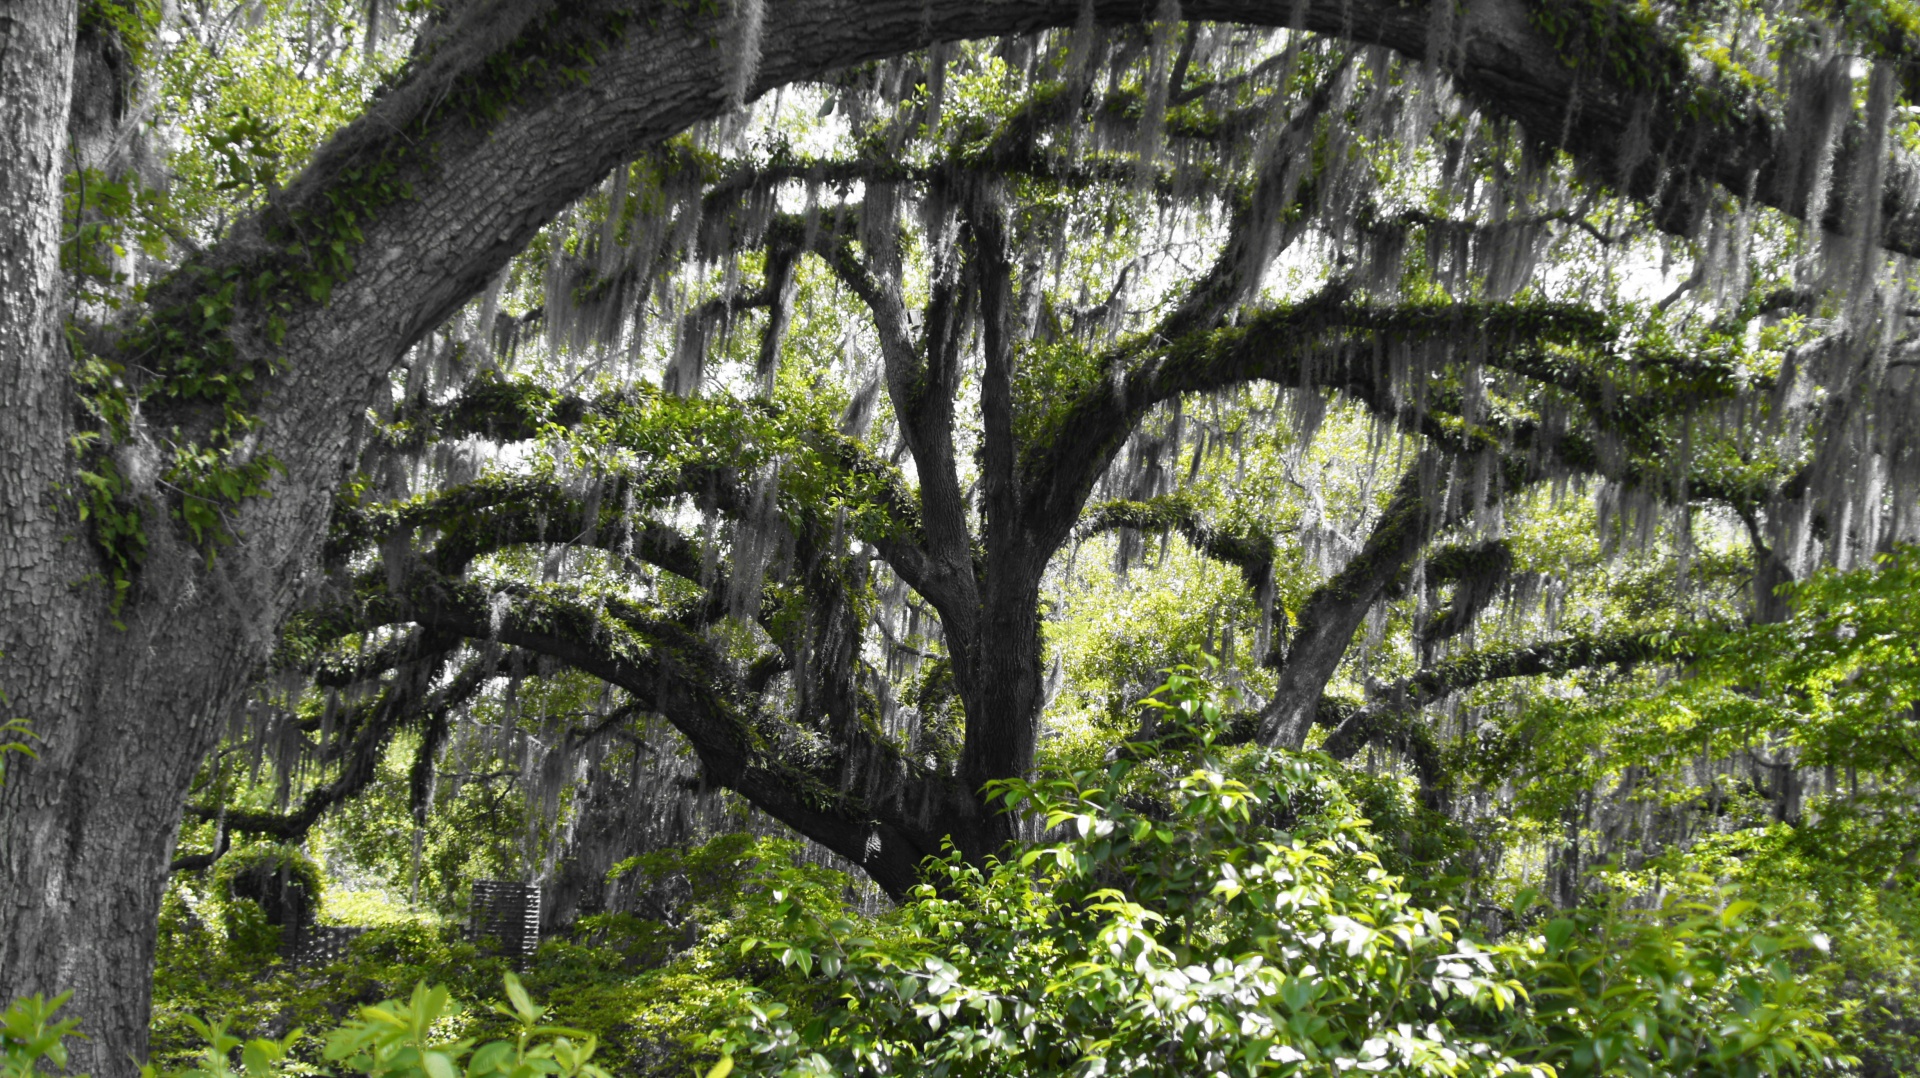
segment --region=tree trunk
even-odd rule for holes
[[[221,600],[233,590],[208,572],[195,552],[170,547],[160,534],[140,587],[120,612],[113,611],[98,557],[71,494],[79,478],[67,445],[74,409],[59,263],[62,164],[67,142],[77,14],[73,0],[10,2],[0,23],[0,242],[0,504],[0,689],[7,697],[5,717],[26,719],[37,758],[11,757],[0,793],[0,1000],[72,990],[70,1013],[83,1017],[87,1039],[72,1043],[72,1068],[103,1076],[132,1073],[145,1051],[155,923],[185,788],[215,734],[218,707],[243,691],[253,668],[236,633],[257,621]]]
[[[965,786],[976,793],[989,780],[1026,776],[1031,772],[1044,693],[1043,649],[1039,629],[1038,584],[1022,580],[1012,587],[989,584],[979,637],[971,643],[963,662],[956,664],[956,680],[966,712],[966,734],[959,772]],[[996,566],[1007,575],[1027,577],[1018,566]]]
[[[177,831],[181,796],[218,731],[222,715],[211,709],[244,693],[254,667],[233,627],[241,622],[206,588],[181,588],[207,597],[172,609],[155,602],[149,615],[129,617],[123,630],[104,625],[102,603],[71,603],[96,618],[74,645],[12,641],[5,668],[8,678],[67,691],[37,695],[27,715],[40,738],[40,759],[10,766],[0,822],[0,908],[7,911],[0,939],[0,964],[10,996],[73,990],[72,1013],[83,1018],[87,1039],[72,1044],[72,1068],[99,1076],[130,1073],[145,1056],[155,925]]]
[[[114,993],[96,991],[111,962],[125,958],[122,977],[139,980],[147,966],[137,954],[107,956],[92,948],[102,934],[76,934],[67,916],[79,904],[96,918],[106,913],[106,895],[76,895],[75,886],[93,879],[91,858],[73,856],[92,836],[79,830],[89,799],[71,779],[74,761],[89,745],[81,724],[92,711],[92,657],[101,638],[104,609],[83,581],[96,570],[85,543],[70,542],[80,531],[64,491],[73,481],[65,450],[71,401],[62,331],[59,250],[62,166],[72,85],[77,15],[75,0],[19,0],[0,12],[0,202],[0,426],[0,629],[0,690],[7,700],[3,717],[28,720],[39,760],[11,756],[0,798],[0,998],[76,988],[84,1006],[109,1007]],[[149,936],[119,928],[106,936],[129,942]]]
[[[76,581],[89,570],[82,555],[62,540],[71,536],[75,523],[58,494],[72,479],[64,465],[70,399],[60,320],[60,186],[73,62],[75,7],[73,0],[10,3],[0,21],[0,193],[0,417],[0,503],[6,510],[0,544],[0,686],[16,708],[28,700],[59,711],[76,707],[81,683],[62,679],[63,666],[47,659],[86,648],[92,635],[88,616],[50,584]]]

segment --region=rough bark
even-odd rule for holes
[[[178,698],[183,688],[162,676],[136,690],[139,674],[159,674],[143,646],[153,640],[147,624],[117,635],[108,629],[105,605],[84,581],[96,571],[66,492],[76,479],[66,451],[72,405],[58,260],[62,168],[67,139],[77,13],[73,0],[22,0],[0,13],[0,239],[0,506],[0,683],[9,716],[25,718],[35,731],[39,760],[14,759],[0,794],[0,981],[6,997],[71,989],[99,1039],[76,1051],[76,1064],[112,1072],[115,1054],[139,1050],[144,1040],[152,941],[161,878],[155,860],[166,858],[172,827],[162,801],[178,796],[196,750],[190,735],[172,769],[148,767],[142,757],[159,731],[139,728],[145,702]]]

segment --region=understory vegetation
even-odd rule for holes
[[[90,0],[80,8],[81,71],[112,85],[74,122],[61,234],[73,534],[99,570],[66,586],[141,641],[169,599],[224,602],[257,658],[185,766],[157,921],[115,994],[0,993],[0,1078],[144,1065],[151,1077],[833,1075],[1900,1075],[1920,1066],[1920,313],[1915,16],[1904,3],[1526,1],[1217,17],[1195,1],[1040,12],[999,38],[949,40],[947,6],[927,4],[922,40],[796,80],[766,30],[782,1],[561,4]],[[365,275],[452,255],[369,242],[511,120],[557,124],[665,24],[704,35],[724,109],[673,137],[611,148],[590,182],[446,225],[449,237],[532,214],[544,224],[509,256],[457,264],[314,467],[266,452],[282,399],[336,375],[284,355],[311,323],[415,319],[352,295]],[[0,698],[0,780],[20,821],[83,753],[27,699]],[[324,471],[323,514],[250,515]],[[95,1024],[151,1014],[112,1035],[128,1060],[80,1055]],[[1508,83],[1467,54],[1482,37],[1512,47]]]

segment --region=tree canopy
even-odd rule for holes
[[[25,911],[0,937],[0,968],[27,991],[77,987],[120,1051],[142,1044],[146,995],[109,970],[148,967],[166,876],[204,870],[250,840],[296,842],[371,803],[401,803],[416,881],[428,833],[492,831],[499,853],[575,901],[605,901],[608,866],[698,832],[687,814],[722,790],[902,899],[934,873],[970,873],[1052,824],[987,792],[1123,763],[1164,779],[1126,810],[1152,821],[1196,737],[1251,753],[1318,751],[1359,789],[1398,874],[1497,910],[1524,879],[1570,910],[1607,888],[1643,895],[1749,855],[1803,873],[1830,916],[1905,878],[1913,768],[1910,603],[1920,507],[1910,269],[1916,226],[1910,13],[1898,5],[1475,3],[537,3],[153,5],[93,0],[14,20],[5,183],[32,212],[7,225],[6,390],[7,613],[0,683],[38,740],[8,762],[0,901]],[[1172,732],[1141,698],[1193,650],[1217,658],[1222,728]]]

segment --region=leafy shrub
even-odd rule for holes
[[[1370,815],[1401,819],[1416,805],[1396,783],[1372,782],[1316,756],[1215,746],[1220,708],[1197,672],[1177,669],[1151,702],[1164,710],[1162,751],[1085,770],[1066,780],[1003,784],[997,799],[1044,822],[1049,836],[1006,861],[975,868],[949,855],[909,904],[876,919],[849,913],[846,877],[803,862],[797,844],[736,836],[625,861],[615,873],[637,899],[634,912],[584,918],[574,938],[548,940],[526,971],[527,989],[548,1002],[541,1019],[595,1034],[593,1064],[621,1074],[682,1074],[714,1064],[762,1073],[1333,1073],[1344,1070],[1431,1075],[1746,1075],[1806,1073],[1840,1057],[1827,1031],[1866,1024],[1842,988],[1859,995],[1859,966],[1810,945],[1809,921],[1786,907],[1787,928],[1767,908],[1726,900],[1709,882],[1662,879],[1674,899],[1652,911],[1619,902],[1531,919],[1528,933],[1496,943],[1470,938],[1431,891],[1405,885],[1393,870],[1425,857],[1382,847]],[[437,1067],[430,1050],[469,1067],[480,1043],[511,1043],[524,1023],[520,1010],[457,1011],[446,1000],[482,997],[506,970],[440,925],[396,924],[368,932],[339,964],[303,971],[236,954],[157,989],[155,1065],[164,1073],[218,1073],[205,1045],[231,1040],[222,1057],[274,1051],[273,1070]],[[341,1035],[301,1034],[345,1024],[361,1031],[361,1054],[332,1055]],[[420,982],[447,986],[411,1003],[377,1004]]]
[[[288,926],[311,921],[320,911],[324,886],[318,866],[300,850],[280,845],[258,845],[230,853],[218,862],[213,873],[214,892],[223,899],[232,932],[236,937],[261,923],[271,927],[273,939],[267,947],[278,947],[278,933]]]
[[[418,983],[446,984],[456,997],[477,998],[491,991],[509,967],[504,959],[479,953],[453,926],[406,924],[380,925],[353,941],[344,960],[313,968],[294,968],[279,961],[275,951],[246,951],[218,938],[199,952],[193,946],[213,933],[167,922],[165,915],[156,972],[149,1058],[161,1069],[190,1067],[201,1057],[213,1023],[248,1038],[282,1039],[298,1026],[311,1030],[331,1028],[362,1006],[405,995]],[[322,1059],[322,1039],[310,1033],[286,1043],[290,1058],[318,1066]],[[485,1017],[469,1015],[464,1021],[481,1021]]]
[[[1543,933],[1525,942],[1522,964],[1534,1004],[1527,1023],[1516,1030],[1515,1047],[1529,1058],[1554,1064],[1560,1075],[1744,1075],[1800,1073],[1831,1056],[1836,1043],[1824,1030],[1817,996],[1789,960],[1794,949],[1809,948],[1809,941],[1788,929],[1757,922],[1758,905],[1743,899],[1721,904],[1677,898],[1652,911],[1630,911],[1616,903],[1596,909],[1580,909],[1546,923]]]
[[[454,1035],[469,1016],[446,988],[417,985],[409,998],[365,1006],[324,1036],[324,1060],[340,1073],[389,1078],[612,1078],[592,1061],[599,1043],[592,1033],[543,1022],[548,1009],[535,1004],[517,978],[507,973],[503,979],[507,1001],[494,1003],[491,1013],[505,1020],[506,1036],[484,1042]],[[204,1045],[193,1064],[176,1068],[142,1067],[142,1078],[234,1078],[239,1074],[259,1076],[284,1071],[305,1031],[297,1028],[283,1037],[242,1039],[229,1033],[226,1021],[207,1023],[192,1019]],[[66,995],[49,1002],[37,996],[17,1002],[0,1015],[0,1078],[36,1078],[42,1062],[63,1070],[67,1057],[63,1040],[78,1026],[77,1020],[52,1021]]]
[[[767,935],[781,928],[766,892],[804,893],[820,914],[841,910],[849,882],[844,875],[802,860],[800,843],[729,834],[692,849],[664,851],[625,861],[617,870],[621,882],[643,897],[638,913],[609,913],[583,918],[571,938],[549,938],[521,974],[527,989],[545,1001],[551,1021],[598,1035],[596,1063],[618,1073],[682,1074],[701,1060],[700,1038],[728,1019],[736,994],[779,969],[777,962],[762,953],[742,954],[739,939]],[[151,1059],[162,1070],[199,1067],[216,1019],[223,1034],[282,1042],[290,1065],[327,1069],[323,1034],[364,1006],[406,995],[417,983],[444,985],[454,998],[475,999],[489,994],[509,968],[507,959],[482,953],[452,924],[405,922],[376,926],[352,942],[344,959],[323,966],[291,968],[269,947],[250,947],[230,937],[223,887],[195,910],[182,888],[174,888],[163,908],[154,996]],[[500,1013],[479,1010],[462,1013],[458,1035],[486,1039],[511,1036],[511,1023]],[[241,899],[235,905],[265,928],[256,904]],[[310,1031],[287,1041],[297,1026]]]
[[[1330,1074],[1348,1070],[1414,1075],[1752,1075],[1802,1072],[1830,1056],[1833,1043],[1796,985],[1785,954],[1805,941],[1754,927],[1751,907],[1677,907],[1644,916],[1607,908],[1556,919],[1535,937],[1491,945],[1465,938],[1446,909],[1420,906],[1381,866],[1372,835],[1323,759],[1258,749],[1229,760],[1212,745],[1220,710],[1194,670],[1179,669],[1155,695],[1167,728],[1189,745],[1163,805],[1129,797],[1131,761],[1052,783],[1005,782],[997,792],[1009,807],[1038,813],[1058,839],[980,869],[950,855],[902,909],[878,926],[820,912],[804,895],[770,893],[785,930],[753,945],[778,958],[785,977],[743,995],[741,1013],[711,1041],[727,1065],[779,1075],[874,1074]]]
[[[72,993],[64,993],[49,1001],[38,995],[18,1000],[0,1014],[0,1078],[38,1078],[42,1063],[49,1064],[53,1073],[64,1072],[68,1058],[64,1040],[79,1023],[73,1019],[54,1021],[54,1015]]]

